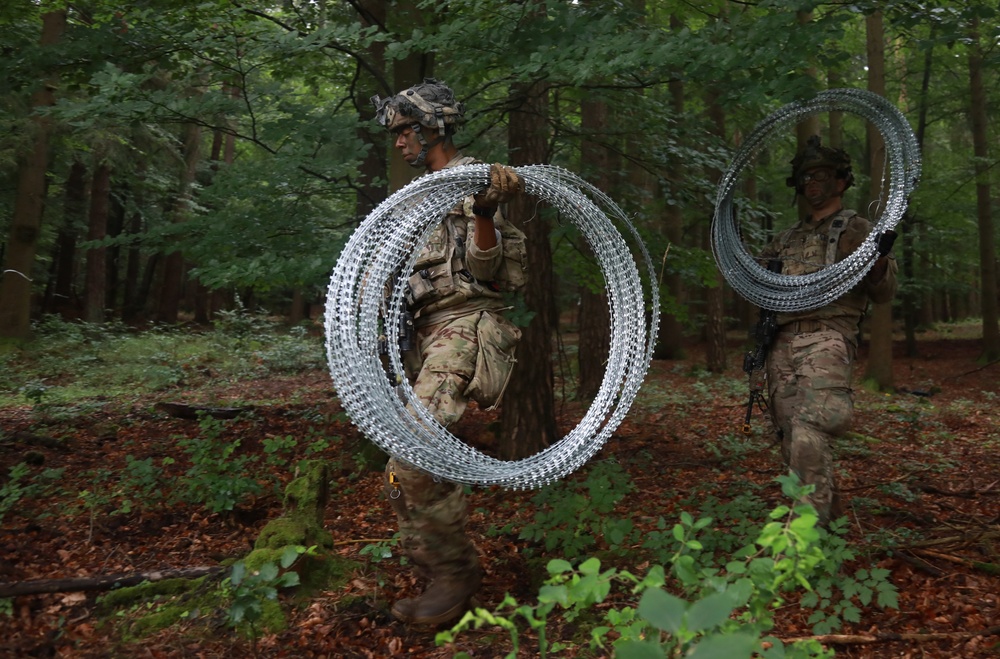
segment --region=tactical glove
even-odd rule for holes
[[[897,237],[897,233],[893,230],[889,229],[880,234],[877,241],[877,252],[879,257],[886,256],[891,250],[895,240]]]
[[[490,186],[474,196],[476,206],[495,209],[500,204],[508,201],[521,191],[521,182],[514,170],[499,164],[493,164],[490,168]]]

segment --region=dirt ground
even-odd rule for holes
[[[895,551],[876,552],[877,565],[889,570],[899,593],[899,609],[864,608],[859,623],[849,623],[831,646],[842,657],[1000,657],[1000,575],[984,564],[1000,565],[1000,364],[980,365],[978,340],[939,337],[920,341],[920,357],[906,358],[898,341],[894,350],[895,395],[857,390],[854,430],[859,435],[837,447],[839,479],[853,540],[880,536],[903,538]],[[260,497],[223,516],[186,504],[129,514],[92,514],[79,505],[78,493],[89,488],[83,476],[99,467],[122,468],[127,452],[139,457],[168,455],[176,438],[197,432],[196,422],[170,417],[153,407],[162,398],[77,420],[64,447],[25,444],[34,427],[30,408],[0,411],[4,439],[0,449],[2,474],[33,450],[48,468],[64,468],[61,498],[28,502],[5,517],[0,528],[0,582],[121,574],[161,569],[219,565],[222,559],[245,556],[266,521],[281,513],[278,497]],[[359,445],[357,433],[342,417],[325,371],[226,386],[190,397],[180,390],[169,398],[198,405],[202,400],[271,401],[257,406],[256,421],[246,426],[241,451],[260,451],[260,437],[303,436],[316,425],[343,439],[322,455],[336,465],[325,523],[341,553],[361,565],[341,589],[322,591],[291,611],[288,630],[260,638],[256,653],[265,657],[450,657],[460,648],[478,657],[501,657],[511,649],[506,636],[490,628],[466,633],[460,647],[435,647],[433,631],[406,628],[387,615],[393,600],[419,593],[419,583],[395,558],[374,563],[360,553],[364,546],[392,537],[395,527],[377,468],[358,474],[350,452]],[[641,522],[661,515],[674,522],[693,484],[715,483],[722,498],[752,481],[779,500],[780,457],[774,445],[759,436],[734,470],[712,450],[721,435],[739,436],[746,388],[715,386],[710,400],[692,393],[714,378],[698,371],[702,358],[695,347],[685,361],[655,361],[635,407],[595,460],[612,456],[627,469],[635,487],[614,513]],[[65,592],[14,597],[10,616],[0,615],[0,657],[252,657],[254,648],[220,624],[208,634],[203,621],[174,626],[139,641],[123,642],[119,628],[99,619],[95,604],[100,592]],[[532,493],[486,488],[471,494],[469,531],[483,557],[487,573],[478,600],[491,610],[508,594],[529,603],[537,593],[537,582],[516,527],[529,518]],[[777,613],[775,635],[786,640],[811,635],[807,612],[790,603]],[[473,410],[462,432],[488,444],[487,414]],[[571,429],[582,410],[570,405],[560,408],[562,427]],[[734,344],[728,379],[742,380],[740,347]],[[521,657],[535,656],[531,634],[523,633]],[[555,655],[563,657],[602,656],[583,650]],[[512,533],[490,533],[510,521]],[[863,348],[857,366],[862,373],[867,359]]]

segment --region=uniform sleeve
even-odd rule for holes
[[[887,257],[889,262],[883,277],[877,281],[871,281],[867,275],[863,280],[863,284],[870,299],[875,303],[882,303],[890,301],[896,292],[898,267],[894,257]],[[848,256],[863,243],[871,231],[870,222],[861,216],[854,216],[843,231],[838,248],[838,261]]]
[[[502,237],[499,230],[495,229],[497,241],[495,246],[487,250],[482,250],[475,244],[474,235],[474,221],[469,221],[466,239],[466,264],[470,272],[475,279],[482,282],[493,281],[503,259],[503,246]]]
[[[838,248],[837,261],[841,261],[852,253],[862,244],[869,234],[871,230],[871,226],[868,220],[855,214],[848,222],[841,234]]]
[[[895,294],[897,286],[897,276],[898,266],[894,257],[890,255],[886,257],[888,261],[888,266],[884,275],[879,281],[875,282],[868,281],[868,276],[864,279],[868,294],[872,301],[876,303],[882,303],[889,302]]]

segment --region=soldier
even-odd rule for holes
[[[853,412],[852,368],[860,335],[860,323],[870,300],[877,303],[889,302],[895,293],[897,265],[890,252],[896,233],[888,230],[878,240],[878,258],[861,283],[835,301],[813,311],[777,314],[777,333],[765,366],[772,414],[781,441],[783,459],[804,484],[816,486],[808,500],[817,510],[820,525],[826,525],[838,511],[830,441],[848,432]],[[792,172],[786,183],[804,197],[812,212],[793,227],[779,234],[762,252],[761,260],[780,259],[782,275],[803,275],[813,273],[850,255],[872,231],[869,221],[843,206],[841,197],[853,182],[850,158],[843,150],[821,146],[819,137],[814,135],[791,162]]]
[[[498,403],[514,362],[513,353],[522,333],[501,314],[506,305],[502,293],[524,285],[524,235],[505,221],[498,208],[520,191],[520,180],[512,169],[496,164],[490,167],[490,187],[468,198],[447,213],[420,252],[409,280],[405,299],[416,329],[415,345],[402,356],[416,397],[445,428],[461,419],[470,397],[486,407]],[[385,470],[385,490],[399,521],[402,549],[430,584],[419,597],[397,600],[391,610],[395,618],[407,623],[433,625],[452,620],[466,610],[484,575],[476,549],[466,533],[467,503],[462,486],[434,476],[393,456]],[[479,162],[458,152],[451,138],[463,119],[464,108],[447,85],[431,78],[386,99],[373,98],[379,123],[395,136],[395,146],[408,164],[431,171]]]

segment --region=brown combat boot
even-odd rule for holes
[[[436,578],[419,597],[399,600],[391,608],[392,615],[403,623],[416,625],[435,625],[450,621],[458,617],[470,608],[470,601],[478,589],[482,578],[482,570],[477,566],[475,573],[468,575],[452,575]]]

